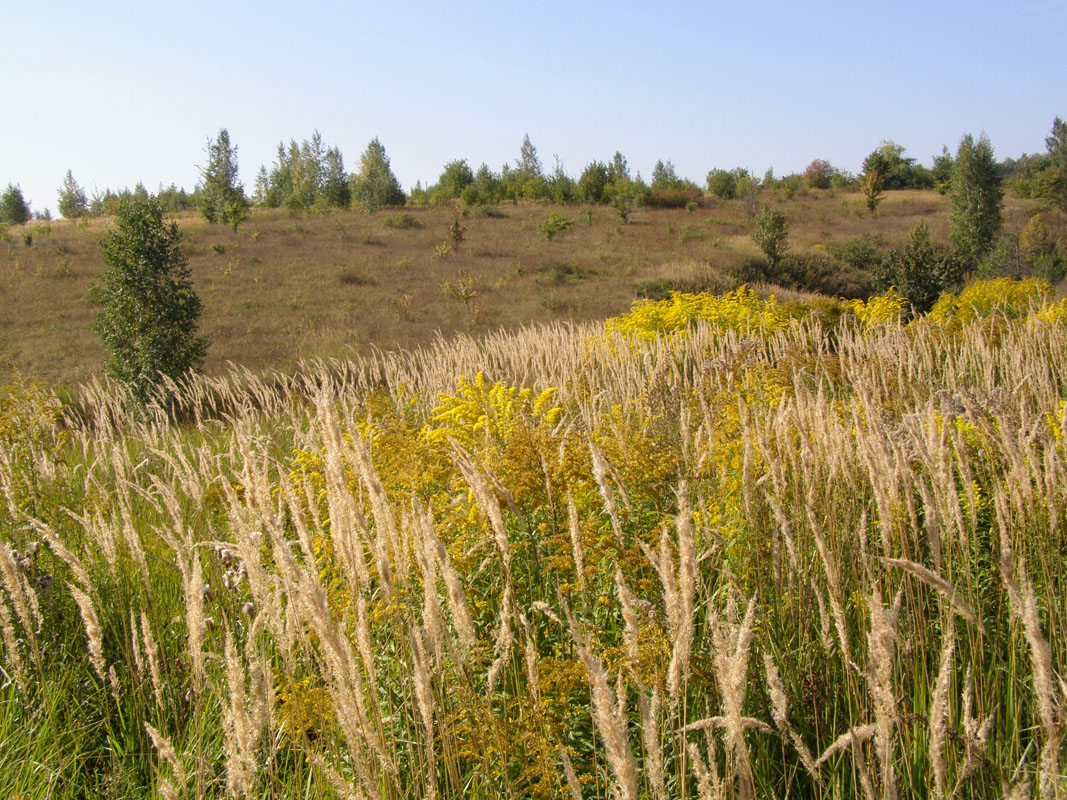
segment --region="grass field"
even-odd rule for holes
[[[197,379],[181,389],[171,413],[135,412],[107,386],[83,386],[72,409],[41,388],[18,384],[0,395],[0,795],[23,798],[651,798],[1057,798],[1065,796],[1067,592],[1067,305],[1038,284],[986,284],[905,326],[892,295],[852,304],[834,323],[821,304],[784,306],[750,292],[649,303],[605,324],[551,325],[304,370],[265,382],[246,372]]]
[[[180,218],[194,284],[203,302],[202,330],[214,340],[205,366],[208,374],[219,375],[231,361],[254,371],[291,370],[306,356],[334,357],[428,344],[437,336],[516,328],[535,321],[596,320],[625,311],[639,294],[671,287],[723,291],[737,286],[736,269],[759,255],[751,240],[752,225],[740,200],[712,202],[696,210],[638,210],[624,226],[613,209],[503,204],[494,218],[473,209],[460,221],[466,232],[458,245],[447,238],[453,209],[402,209],[370,214],[350,211],[321,214],[257,209],[236,233],[189,214]],[[95,311],[88,301],[88,287],[103,267],[98,242],[109,220],[57,221],[8,229],[0,244],[0,373],[14,369],[57,385],[71,385],[100,371],[105,353],[89,326]],[[934,192],[890,192],[873,219],[861,213],[861,196],[817,193],[778,203],[789,219],[792,254],[824,260],[830,273],[841,268],[826,248],[865,234],[877,237],[884,247],[901,244],[914,223],[926,220],[936,242],[947,237],[947,200]],[[573,228],[549,241],[537,229],[553,211],[575,220]],[[1033,211],[1030,203],[1008,199],[1005,230],[1018,231]],[[472,289],[478,295],[466,303],[443,286]],[[448,255],[437,255],[446,241],[452,246]]]

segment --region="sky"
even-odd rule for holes
[[[370,139],[378,137],[403,187],[435,183],[445,163],[460,158],[495,169],[517,160],[524,135],[529,135],[548,171],[557,159],[576,178],[587,163],[621,152],[647,180],[657,160],[671,160],[678,174],[703,184],[709,169],[746,167],[755,174],[800,172],[816,157],[858,173],[864,157],[884,140],[894,140],[923,165],[967,133],[989,135],[998,159],[1042,151],[1054,118],[1067,116],[1067,0],[877,2],[719,2],[694,0],[493,2],[214,2],[0,2],[0,187],[17,183],[34,211],[57,210],[57,194],[68,169],[88,193],[143,184],[151,191],[172,183],[193,189],[208,141],[225,127],[237,149],[242,179],[250,192],[260,165],[272,165],[279,142],[308,139],[318,129],[327,145],[338,145],[351,172]]]

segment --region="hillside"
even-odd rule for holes
[[[302,358],[346,356],[378,349],[411,348],[431,342],[437,334],[513,329],[535,321],[598,320],[625,311],[640,294],[665,295],[668,289],[725,291],[746,279],[745,265],[760,259],[751,239],[753,224],[741,201],[708,201],[695,211],[638,209],[624,225],[611,207],[561,207],[502,204],[491,217],[476,206],[460,219],[464,232],[458,245],[447,237],[453,218],[452,208],[392,210],[371,214],[343,210],[325,214],[256,209],[236,233],[190,214],[179,217],[194,283],[203,301],[202,330],[214,340],[205,367],[208,374],[220,374],[231,361],[255,371],[292,370]],[[57,385],[70,385],[99,372],[105,354],[89,326],[95,312],[88,300],[88,287],[103,267],[98,242],[109,220],[35,222],[6,229],[0,240],[0,373],[19,371]],[[815,192],[788,200],[765,196],[789,218],[790,255],[818,280],[806,287],[830,293],[863,293],[869,283],[833,255],[835,248],[866,234],[882,249],[901,244],[916,221],[926,221],[936,243],[947,236],[947,200],[934,192],[891,191],[873,218],[863,213],[861,195]],[[1035,210],[1032,203],[1008,197],[1004,231],[1016,234]],[[537,229],[554,212],[574,220],[573,227],[549,240]],[[478,294],[466,302],[458,297],[469,289]]]

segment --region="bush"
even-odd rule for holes
[[[788,248],[786,240],[788,232],[786,218],[784,214],[767,206],[756,216],[756,229],[752,236],[753,241],[762,250],[773,270],[777,265]]]
[[[567,230],[573,226],[575,220],[564,217],[557,212],[553,212],[538,226],[538,230],[549,240],[553,239],[555,235]]]
[[[835,176],[837,171],[828,161],[821,159],[817,159],[812,161],[806,169],[803,175],[803,179],[808,188],[813,189],[829,189]]]
[[[962,269],[959,261],[950,253],[933,247],[930,241],[928,227],[923,223],[919,223],[911,230],[909,243],[902,249],[895,249],[888,252],[875,272],[874,279],[875,288],[881,292],[894,287],[908,299],[915,313],[925,313],[931,309],[941,294],[959,284],[962,277]]]
[[[421,228],[422,224],[414,215],[406,213],[401,215],[393,215],[386,218],[383,226],[389,229],[408,230]]]
[[[209,339],[195,335],[202,305],[190,281],[186,257],[181,246],[181,235],[175,222],[164,222],[161,205],[155,199],[131,197],[120,203],[116,220],[117,230],[108,230],[101,242],[107,267],[99,283],[92,287],[92,298],[103,307],[92,324],[109,352],[105,368],[109,375],[127,385],[136,399],[146,402],[162,376],[176,379],[201,365],[209,343]]]
[[[644,205],[653,208],[684,208],[690,203],[699,203],[703,193],[693,190],[655,190],[648,193],[643,199]]]
[[[857,270],[871,270],[876,264],[879,257],[875,239],[865,233],[863,236],[853,239],[831,247],[831,254],[840,261]]]

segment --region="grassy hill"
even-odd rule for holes
[[[235,232],[188,214],[180,218],[194,284],[203,302],[202,331],[213,339],[205,371],[217,375],[232,361],[256,372],[274,369],[290,372],[302,358],[347,356],[379,349],[412,348],[456,332],[479,333],[550,320],[599,320],[624,311],[641,295],[664,296],[668,289],[725,291],[739,284],[759,255],[751,240],[753,224],[741,201],[710,201],[694,211],[640,209],[623,225],[614,209],[504,204],[491,213],[475,208],[460,220],[465,233],[458,244],[449,238],[453,209],[401,209],[368,214],[348,210],[322,214],[259,209]],[[98,220],[38,222],[6,230],[0,240],[0,372],[15,369],[57,385],[71,385],[99,371],[105,354],[89,326],[95,312],[88,301],[88,287],[103,267],[98,241],[109,220]],[[801,264],[799,286],[831,293],[862,293],[870,284],[833,255],[836,247],[867,234],[882,248],[901,244],[916,221],[927,221],[936,243],[947,236],[947,200],[934,192],[890,192],[873,218],[864,214],[860,195],[816,192],[789,200],[769,199],[789,218],[791,257]],[[1032,203],[1008,198],[1004,230],[1016,233],[1034,211]],[[552,212],[574,220],[573,227],[549,240],[537,229]]]

